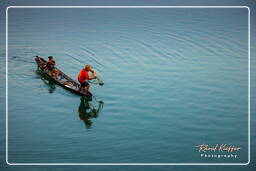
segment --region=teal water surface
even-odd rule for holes
[[[8,32],[9,36],[8,53],[8,159],[9,163],[207,163],[246,163],[248,159],[248,19],[248,12],[247,8],[197,9],[186,8],[152,9],[51,9],[21,9],[11,8],[8,12]],[[91,90],[95,98],[104,102],[101,111],[96,115],[86,114],[86,102],[80,97],[45,79],[38,72],[33,58],[37,55],[46,57],[53,54],[58,68],[75,80],[79,72],[87,63],[93,66],[105,83],[103,87],[92,84]],[[239,158],[209,158],[201,157],[195,146],[200,144],[208,144],[212,146],[218,144],[225,144],[238,146],[242,149],[236,153]],[[95,99],[89,103],[97,108],[99,104]]]

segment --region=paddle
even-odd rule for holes
[[[97,77],[96,78],[97,80],[99,85],[102,86],[104,85],[104,82]]]
[[[97,72],[95,71],[93,71],[93,75],[96,79],[97,80],[99,85],[102,86],[104,85],[104,82],[97,76]]]

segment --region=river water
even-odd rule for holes
[[[248,10],[244,8],[214,9],[171,8],[165,9],[108,9],[104,8],[96,9],[81,8],[77,9],[38,9],[10,8],[8,12],[8,69],[8,162],[13,163],[246,163],[248,159]],[[42,77],[38,71],[34,59],[37,54],[46,58],[51,55],[55,57],[56,66],[76,81],[79,72],[86,64],[90,64],[99,74],[105,85],[101,86],[92,84],[90,90],[95,98],[89,102],[77,95],[70,92]],[[238,154],[238,158],[222,158],[202,157],[196,146],[202,144],[212,146],[223,144],[232,145],[242,148],[231,154]],[[97,110],[99,105],[98,101],[105,102],[96,116],[87,111],[89,105]],[[223,152],[214,152],[214,154],[230,154]]]

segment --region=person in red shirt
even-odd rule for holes
[[[78,76],[78,81],[79,81],[81,86],[80,86],[79,90],[80,92],[83,87],[83,90],[86,96],[88,96],[89,87],[90,87],[89,83],[86,80],[96,79],[96,76],[94,76],[90,78],[88,71],[89,72],[94,73],[94,72],[91,66],[90,65],[86,65],[85,68],[83,68],[80,72]]]

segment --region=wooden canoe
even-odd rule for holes
[[[47,61],[41,57],[37,56],[36,55],[35,60],[38,66],[38,68],[48,79],[53,80],[53,81],[66,89],[71,91],[82,96],[85,96],[85,93],[79,90],[79,87],[81,85],[69,77],[64,73],[56,67],[54,67],[54,74],[49,74],[51,73],[47,70],[48,71],[44,71],[44,66],[46,65]],[[93,95],[89,92],[87,97],[91,97]]]

